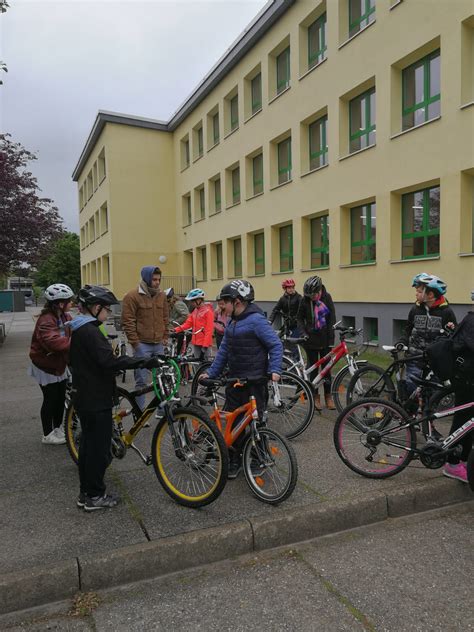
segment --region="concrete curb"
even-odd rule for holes
[[[429,510],[474,499],[467,485],[443,479],[436,479],[385,493],[381,492],[361,496],[356,499],[341,500],[280,511],[273,517],[257,517],[220,526],[189,532],[88,557],[71,559],[49,566],[38,567],[4,575],[0,579],[0,615],[69,598],[79,591],[97,590],[152,578],[254,552],[300,542],[397,517]]]

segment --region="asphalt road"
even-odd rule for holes
[[[474,551],[472,546],[474,501],[465,504],[397,519],[319,539],[289,548],[278,549],[256,556],[247,556],[194,570],[99,593],[83,594],[73,602],[58,603],[45,608],[0,619],[0,630],[39,632],[44,630],[138,632],[153,630],[258,631],[276,630],[341,631],[465,631],[474,630],[473,599],[473,581]]]

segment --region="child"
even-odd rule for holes
[[[225,301],[218,295],[216,298],[217,306],[214,312],[214,327],[216,344],[218,350],[224,336],[225,327],[226,327],[230,319],[229,315],[228,315],[226,310]]]
[[[204,303],[205,295],[203,290],[199,288],[195,288],[190,291],[184,299],[190,302],[194,308],[185,321],[174,329],[175,333],[179,333],[191,327],[193,332],[191,341],[194,349],[194,357],[201,360],[207,359],[209,354],[209,349],[212,345],[212,338],[214,327],[214,313],[211,303]]]

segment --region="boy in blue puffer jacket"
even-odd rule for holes
[[[231,318],[227,326],[216,357],[207,374],[201,377],[217,378],[228,365],[230,377],[248,378],[253,382],[237,389],[230,385],[226,389],[226,398],[224,409],[232,411],[249,401],[250,394],[255,396],[260,419],[262,418],[268,395],[267,381],[269,374],[274,382],[280,379],[283,350],[282,343],[259,307],[254,304],[254,289],[248,281],[238,279],[226,284],[220,292],[220,298],[224,300],[227,312]],[[236,478],[241,468],[241,447],[246,437],[241,436],[230,450],[229,478]]]

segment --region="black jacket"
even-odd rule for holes
[[[408,320],[404,335],[399,340],[410,348],[424,350],[427,345],[435,341],[440,335],[440,331],[449,322],[457,323],[455,314],[448,303],[445,299],[441,304],[429,309],[425,304],[416,303],[411,309],[408,316]]]
[[[70,365],[72,370],[73,400],[76,410],[89,412],[110,409],[113,405],[113,398],[115,387],[115,374],[122,369],[136,368],[143,365],[144,360],[132,358],[125,356],[118,358],[113,354],[112,349],[106,338],[98,328],[101,323],[97,320],[92,320],[76,328],[72,326],[73,332],[71,337],[70,356]]]
[[[278,301],[273,309],[269,318],[269,319],[272,324],[280,311],[286,316],[289,317],[289,327],[292,328],[296,326],[297,322],[297,315],[302,296],[296,292],[291,295],[285,293]]]
[[[470,311],[461,322],[459,326],[459,333],[453,338],[454,346],[453,347],[454,355],[463,358],[464,362],[458,371],[460,378],[469,378],[471,381],[474,376],[474,311]]]
[[[334,344],[335,333],[333,327],[336,321],[335,307],[331,296],[326,290],[323,284],[320,301],[324,303],[329,310],[326,320],[326,327],[317,331],[314,330],[314,312],[312,300],[308,297],[302,297],[299,308],[297,318],[298,326],[301,332],[309,337],[307,342],[302,347],[309,349],[325,349]]]

